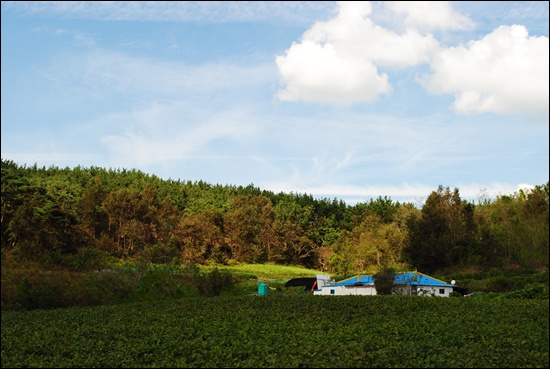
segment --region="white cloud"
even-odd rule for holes
[[[369,18],[371,11],[371,6],[369,2],[351,1],[353,2],[339,2],[339,12],[336,17],[326,22],[318,22],[303,34],[302,40],[309,40],[321,45],[328,44],[333,45],[340,56],[347,59],[372,61],[375,65],[401,68],[415,66],[429,61],[430,54],[437,46],[436,40],[430,35],[422,36],[413,29],[408,30],[402,34],[398,34],[377,25]]]
[[[431,34],[420,33],[431,29],[470,30],[475,26],[469,18],[453,10],[449,2],[389,2],[383,3],[394,17],[394,27],[400,18],[406,29],[400,34],[375,24],[371,18],[372,8],[370,2],[338,2],[338,14],[328,21],[316,23],[304,33],[300,42],[293,43],[286,53],[277,57],[276,62],[283,87],[277,94],[278,98],[285,101],[307,101],[345,105],[373,101],[393,90],[386,70],[400,68],[411,68],[426,64],[431,66],[433,73],[417,80],[432,93],[456,95],[452,109],[458,113],[523,113],[537,118],[548,116],[549,84],[549,48],[548,37],[530,37],[526,28],[522,25],[500,26],[479,40],[455,47],[443,48]]]
[[[414,30],[409,30],[400,35],[376,25],[368,18],[371,13],[371,6],[369,2],[338,2],[339,11],[336,17],[326,22],[318,22],[303,34],[301,42],[292,44],[285,54],[276,58],[280,76],[285,88],[278,93],[279,99],[289,101],[309,101],[334,103],[343,105],[372,101],[392,90],[387,75],[378,71],[378,66],[395,67],[399,68],[415,66],[429,61],[429,56],[438,46],[432,35],[422,36]]]
[[[438,185],[433,186],[417,183],[403,183],[399,185],[369,185],[365,186],[351,185],[328,184],[315,186],[302,186],[295,183],[287,182],[272,182],[265,185],[265,188],[276,193],[279,192],[303,194],[309,194],[315,197],[322,198],[331,198],[336,196],[345,199],[347,205],[352,205],[357,202],[365,202],[382,196],[386,196],[396,201],[421,205],[432,192],[437,190]],[[474,201],[479,200],[481,196],[485,198],[493,200],[502,195],[509,195],[514,193],[514,186],[509,184],[501,183],[490,183],[487,188],[476,184],[443,185],[451,189],[458,188],[461,198],[468,201]]]
[[[454,110],[459,113],[480,113],[484,112],[507,113],[517,112],[538,115],[548,114],[549,94],[549,37],[529,37],[527,29],[519,24],[511,26],[501,26],[478,41],[471,41],[465,46],[452,47],[441,51],[431,62],[433,74],[424,78],[421,83],[433,93],[450,93],[455,94]]]
[[[453,10],[449,2],[445,1],[388,1],[384,3],[388,8],[397,13],[405,13],[405,26],[421,30],[448,29],[466,30],[474,28],[474,23],[467,17]]]
[[[530,184],[522,183],[523,184],[519,184],[516,190],[516,192],[520,192],[521,191],[527,194],[531,192],[535,189],[535,186]]]
[[[448,187],[452,189],[456,187],[459,189],[459,193],[462,199],[472,201],[475,199],[486,198],[493,199],[493,200],[502,195],[508,195],[513,194],[515,190],[514,184],[493,182],[482,186],[478,184],[474,183],[459,183],[453,186]]]
[[[281,77],[287,85],[285,90],[279,92],[278,96],[281,100],[292,101],[300,100],[318,102],[325,102],[345,105],[356,102],[370,101],[376,99],[379,95],[390,91],[387,74],[379,75],[376,67],[367,59],[344,58],[332,44],[319,44],[306,40],[299,44],[293,44],[284,57],[278,56],[276,61]]]
[[[420,184],[403,184],[399,186],[374,185],[370,186],[344,185],[334,184],[330,184],[314,186],[306,186],[288,182],[273,182],[265,184],[265,188],[276,193],[281,192],[289,193],[292,192],[300,194],[309,194],[316,197],[332,197],[336,196],[344,198],[349,197],[353,197],[357,199],[356,201],[367,201],[371,198],[376,198],[379,196],[387,196],[394,199],[401,198],[409,198],[412,202],[414,198],[426,196],[435,189],[428,186]]]

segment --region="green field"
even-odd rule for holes
[[[1,367],[300,367],[549,367],[549,300],[437,298],[394,296],[317,296],[305,294],[270,294],[266,296],[233,296],[199,297],[95,307],[80,307],[26,311],[2,311]]]

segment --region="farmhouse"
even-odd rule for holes
[[[403,273],[397,273],[394,279],[394,283],[393,294],[404,295],[434,296],[449,297],[451,292],[457,288],[456,286],[437,279],[419,272],[405,272]],[[374,277],[371,275],[360,275],[337,282],[331,280],[329,276],[324,274],[320,274],[316,276],[317,282],[314,287],[314,295],[376,295],[377,293],[374,282]]]

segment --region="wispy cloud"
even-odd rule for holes
[[[233,64],[227,63],[210,63],[197,66],[190,66],[183,63],[148,57],[137,57],[115,52],[100,50],[96,50],[82,54],[70,54],[58,55],[47,69],[42,69],[43,75],[60,85],[75,84],[87,89],[94,94],[105,94],[109,95],[122,93],[131,95],[146,94],[160,98],[168,96],[176,96],[185,94],[187,98],[193,98],[193,94],[202,94],[215,91],[234,90],[245,87],[273,82],[274,67],[268,64],[258,65]]]
[[[458,1],[453,3],[453,7],[460,9],[467,9],[469,14],[482,14],[485,19],[485,24],[497,25],[530,24],[529,30],[530,34],[537,35],[548,35],[549,29],[548,19],[549,5],[549,1],[506,1],[498,2],[498,6],[495,6],[495,2],[483,2],[479,1],[473,2],[462,2]],[[491,31],[496,27],[486,30]]]
[[[177,102],[169,104],[156,103],[151,106],[128,113],[112,114],[90,123],[94,125],[108,126],[112,125],[118,127],[115,133],[108,134],[102,137],[101,141],[106,147],[114,160],[140,167],[171,161],[179,160],[183,161],[206,155],[215,155],[216,149],[209,146],[218,141],[225,141],[227,145],[232,144],[237,145],[242,144],[254,137],[257,132],[257,127],[249,121],[246,112],[233,109],[211,112],[205,105],[202,108],[184,103]]]
[[[72,45],[76,46],[80,46],[88,48],[92,47],[96,45],[96,41],[93,35],[88,33],[76,31],[64,28],[44,27],[37,27],[32,30],[36,33],[41,34],[50,34],[56,37],[70,37],[72,40]]]
[[[50,64],[39,69],[38,74],[45,80],[61,104],[74,106],[96,104],[100,109],[90,118],[79,117],[78,122],[72,122],[73,126],[78,126],[72,134],[84,134],[106,149],[104,156],[120,166],[141,168],[169,161],[192,160],[196,157],[217,156],[216,142],[224,142],[224,145],[237,147],[257,134],[257,123],[253,123],[249,108],[257,99],[256,88],[268,89],[273,82],[274,68],[271,64],[249,64],[209,63],[197,66],[190,66],[183,63],[154,58],[139,57],[97,49],[83,54],[65,54],[52,60]]]
[[[358,202],[367,202],[371,199],[375,199],[381,196],[387,196],[393,200],[405,203],[410,203],[422,205],[431,192],[437,190],[437,186],[440,185],[451,189],[458,188],[461,198],[470,201],[476,201],[483,198],[494,199],[499,196],[512,194],[521,188],[521,189],[534,187],[526,184],[513,185],[502,183],[492,183],[488,185],[470,184],[460,184],[454,187],[441,183],[434,186],[430,186],[418,183],[404,183],[400,185],[375,185],[369,186],[341,185],[331,184],[312,186],[293,186],[283,182],[274,182],[266,185],[268,189],[274,192],[282,192],[289,193],[293,192],[299,194],[304,193],[323,198],[344,198],[347,204],[354,204]]]
[[[304,24],[311,23],[312,19],[323,18],[332,11],[333,6],[332,2],[306,1],[302,2],[240,1],[125,1],[121,2],[113,1],[106,2],[74,1],[2,1],[2,10],[8,10],[20,12],[26,14],[38,14],[53,17],[68,18],[114,20],[153,21],[183,21],[220,23],[225,22],[250,22],[257,21],[293,24]]]

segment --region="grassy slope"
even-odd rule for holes
[[[280,291],[284,288],[284,284],[289,280],[293,278],[306,277],[313,277],[324,272],[293,266],[284,266],[272,264],[237,264],[237,265],[218,267],[219,271],[226,271],[231,273],[238,278],[238,286],[232,290],[229,294],[256,293],[258,282],[264,283],[269,286],[271,291],[277,290]],[[204,267],[205,271],[214,267]],[[304,290],[301,286],[295,290]]]

